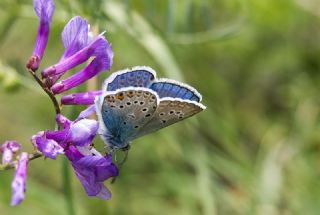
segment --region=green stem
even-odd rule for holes
[[[65,157],[63,160],[62,167],[63,185],[64,194],[66,201],[66,205],[68,212],[69,215],[75,215],[75,210],[73,200],[72,189],[71,182],[71,178],[69,168],[69,162]]]

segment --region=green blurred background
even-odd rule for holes
[[[156,214],[255,215],[280,215],[320,214],[320,126],[319,122],[320,90],[320,2],[316,0],[123,0],[56,0],[56,9],[49,41],[41,68],[54,64],[59,59],[63,51],[60,35],[63,27],[72,16],[79,15],[86,17],[94,29],[107,30],[106,37],[113,45],[115,56],[111,71],[100,74],[95,87],[99,89],[102,81],[114,71],[138,65],[148,65],[158,71],[158,76],[173,78],[190,84],[202,93],[207,110],[190,119],[135,141],[130,151],[129,158],[115,184],[106,183],[113,193],[113,199],[106,201],[88,197],[70,168],[72,193],[67,189],[65,168],[62,156],[57,161],[40,159],[30,162],[26,199],[20,206],[14,208],[9,206],[11,194],[10,185],[14,171],[0,172],[0,215],[37,215],[70,214],[72,200],[76,214]],[[32,53],[38,25],[38,21],[33,10],[31,0],[0,0],[0,7],[0,143],[10,138],[22,142],[25,150],[33,151],[29,140],[38,130],[54,129],[54,111],[49,99],[40,90],[24,68],[25,62]],[[65,107],[63,111],[70,117],[85,107]],[[103,146],[98,136],[95,141],[98,148]],[[85,91],[88,86],[84,85],[81,90]]]

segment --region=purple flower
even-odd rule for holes
[[[79,16],[76,16],[71,19],[66,25],[62,33],[62,41],[64,45],[65,49],[65,51],[61,58],[59,62],[60,62],[76,53],[88,45],[90,39],[89,38],[89,26],[87,20],[86,20]],[[64,73],[63,71],[63,73],[52,76],[47,78],[47,82],[48,86],[50,86],[56,82]],[[46,70],[49,71],[53,71],[55,74],[55,68],[51,66],[51,70]],[[44,75],[47,72],[43,72]]]
[[[78,93],[67,95],[62,97],[61,99],[61,103],[65,105],[90,105],[94,104],[94,101],[96,96],[100,96],[102,93],[101,89],[100,91],[94,91]]]
[[[105,69],[107,69],[111,66],[113,54],[112,53],[112,47],[104,37],[103,35],[99,35],[98,37],[85,47],[78,51],[72,55],[66,58],[63,58],[61,61],[54,65],[46,69],[42,72],[42,77],[45,78],[64,75],[64,73],[78,65],[82,64],[83,63],[89,59],[90,57],[95,56],[96,58],[101,57],[108,60],[109,67]],[[82,37],[86,37],[88,40],[88,35],[84,36]],[[72,48],[72,50],[76,50],[76,48]]]
[[[28,166],[28,155],[26,152],[22,152],[17,166],[15,176],[13,180],[11,185],[13,193],[12,195],[11,204],[13,206],[20,204],[23,200],[25,196],[26,186],[26,182]]]
[[[58,144],[54,139],[47,139],[46,134],[46,132],[39,132],[38,134],[33,136],[32,138],[32,142],[36,148],[44,154],[44,156],[52,159],[56,159],[57,156],[64,153],[64,151],[63,147]]]
[[[51,89],[54,94],[58,94],[68,90],[77,86],[90,79],[96,75],[104,70],[108,70],[111,67],[112,63],[113,54],[111,45],[107,44],[103,53],[100,53],[95,59],[91,61],[92,62],[79,72],[62,81],[57,83],[53,85]]]
[[[111,156],[108,154],[104,157],[98,152],[93,149],[89,149],[85,147],[79,147],[83,149],[81,153],[76,147],[72,146],[66,150],[65,154],[71,162],[76,174],[83,186],[89,196],[95,196],[101,199],[106,200],[111,198],[111,194],[109,190],[104,186],[103,182],[108,179],[112,177],[116,177],[118,174],[118,169],[112,162]]]
[[[21,146],[20,144],[15,141],[6,141],[5,143],[0,146],[0,152],[2,152],[2,164],[7,164],[12,163],[14,154],[20,150]]]
[[[64,154],[64,149],[70,145],[81,146],[90,146],[97,132],[98,128],[98,123],[96,120],[86,119],[84,118],[87,116],[87,112],[92,113],[92,110],[90,108],[82,112],[83,117],[79,118],[73,122],[72,122],[62,115],[61,114],[57,115],[56,119],[59,124],[63,127],[63,130],[53,131],[44,131],[40,132],[32,137],[32,141],[35,147],[47,157],[54,159],[60,154]]]
[[[34,49],[33,54],[27,63],[27,68],[33,70],[31,71],[36,71],[38,68],[42,59],[47,43],[49,35],[50,30],[50,26],[55,8],[55,6],[53,0],[35,0],[33,1],[34,9],[35,11],[40,20],[39,28],[38,29],[38,33]]]
[[[118,174],[118,169],[112,162],[111,156],[107,154],[103,156],[92,147],[92,142],[98,130],[98,123],[97,121],[86,118],[95,112],[95,107],[93,104],[80,113],[77,119],[73,122],[69,120],[61,114],[57,115],[56,119],[58,124],[63,127],[63,130],[55,131],[50,131],[40,132],[33,137],[33,141],[39,150],[48,157],[53,158],[57,157],[57,145],[63,148],[65,156],[70,160],[76,174],[83,186],[89,196],[95,196],[102,199],[107,199],[111,198],[111,192],[104,186],[103,182],[112,177],[116,177]]]

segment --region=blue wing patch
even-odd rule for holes
[[[126,147],[138,131],[146,123],[151,119],[157,107],[158,103],[158,97],[155,92],[149,89],[145,88],[128,87],[115,91],[107,92],[104,96],[101,105],[101,119],[105,126],[105,130],[102,131],[102,135],[108,144],[116,148],[122,148]]]
[[[195,89],[190,86],[173,80],[167,79],[159,79],[159,81],[157,81],[151,84],[150,88],[159,94],[157,95],[161,98],[167,97],[176,98],[180,98],[186,100],[194,101],[199,102],[201,101],[201,95]]]
[[[131,70],[124,70],[117,72],[114,73],[106,80],[105,85],[105,91],[113,91],[126,87],[144,87],[148,88],[155,78],[155,73],[151,68],[147,67],[135,67]]]

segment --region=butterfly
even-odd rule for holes
[[[96,97],[95,103],[99,124],[99,132],[103,140],[107,145],[111,151],[120,149],[124,150],[128,150],[132,140],[153,132],[192,116],[200,112],[206,108],[201,102],[202,97],[200,93],[192,87],[174,80],[166,79],[157,79],[155,71],[147,66],[142,66],[115,72],[108,78],[104,82],[101,96]]]

